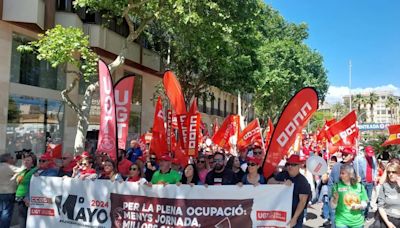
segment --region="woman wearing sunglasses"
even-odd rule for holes
[[[255,157],[247,157],[247,171],[242,178],[241,182],[245,185],[252,185],[256,186],[260,184],[266,184],[266,180],[265,179],[262,175],[258,173],[258,170],[260,166],[261,162],[261,160]]]
[[[78,178],[82,180],[84,180],[88,179],[93,180],[97,178],[97,174],[95,169],[92,168],[93,164],[93,159],[89,157],[85,157],[81,159],[73,169],[72,179],[73,178]]]
[[[380,215],[380,219],[376,220],[373,227],[385,227],[391,228],[400,227],[400,178],[399,180],[400,174],[400,165],[396,163],[389,163],[386,167],[386,182],[382,186],[379,193],[378,198],[378,203],[377,203],[379,215]]]
[[[136,162],[132,164],[129,169],[129,174],[126,179],[127,182],[135,182],[139,184],[143,184],[147,183],[147,181],[144,177],[143,170],[139,164],[139,163]]]
[[[98,178],[99,179],[107,180],[116,181],[122,182],[123,180],[122,176],[118,173],[116,166],[114,161],[108,158],[103,162],[103,169],[100,174]]]

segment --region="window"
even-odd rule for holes
[[[221,100],[222,99],[218,98],[218,105],[217,103],[218,107],[217,115],[221,116],[221,106],[220,108],[221,104]]]
[[[9,103],[7,129],[7,134],[6,138],[7,144],[6,146],[7,152],[12,153],[26,149],[30,149],[37,154],[42,154],[45,150],[47,141],[56,144],[62,144],[63,140],[63,129],[64,107],[63,102],[55,100],[11,94],[9,98]]]
[[[227,102],[228,101],[224,100],[224,117],[228,116],[227,115]]]
[[[17,47],[30,41],[30,39],[21,35],[13,34],[12,48],[11,65],[11,77],[10,81],[12,82],[56,90],[61,90],[65,89],[65,75],[60,67],[55,68],[51,67],[49,63],[45,61],[41,61],[37,59],[35,54],[31,53],[22,53],[17,51]]]
[[[231,106],[231,114],[234,114],[234,103],[232,101]]]

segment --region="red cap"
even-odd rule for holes
[[[345,147],[341,152],[342,154],[346,154],[355,155],[356,153],[355,149],[354,149],[350,147]]]
[[[162,156],[161,156],[160,160],[163,161],[170,161],[173,159],[168,155],[164,155]]]
[[[372,146],[368,146],[366,147],[365,148],[365,154],[370,157],[374,156],[375,154]]]
[[[261,163],[261,159],[259,159],[255,157],[250,156],[248,157],[247,158],[247,162],[256,163],[254,164],[260,165]]]
[[[40,156],[40,160],[52,160],[53,158],[49,153],[45,153]]]
[[[286,163],[289,164],[303,164],[304,162],[305,161],[301,159],[299,155],[296,155],[295,154],[291,155],[287,160]]]

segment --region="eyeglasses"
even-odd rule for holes
[[[203,160],[201,160],[197,162],[201,163],[205,163],[205,161]]]
[[[248,163],[248,166],[254,167],[252,166],[257,166],[257,164],[255,163]]]
[[[130,170],[132,171],[134,171],[139,170],[135,167],[131,167]]]
[[[222,163],[225,161],[222,159],[214,159],[214,163]]]
[[[386,171],[388,175],[391,174],[397,174],[397,172],[395,171]]]
[[[82,163],[79,165],[83,166],[87,166],[89,164],[87,163]]]
[[[39,160],[40,163],[43,163],[47,161],[48,160]]]
[[[286,166],[290,167],[294,167],[298,165],[299,164],[286,164]]]

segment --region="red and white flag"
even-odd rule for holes
[[[163,80],[163,84],[167,95],[173,108],[178,115],[185,114],[186,114],[187,111],[185,102],[182,90],[179,82],[176,78],[175,74],[171,71],[167,71],[164,73]]]
[[[217,118],[215,118],[215,119],[212,130],[214,132],[212,132],[214,136],[216,133],[219,129],[219,127]]]
[[[114,87],[115,100],[116,110],[117,125],[118,147],[120,149],[126,149],[126,145],[128,134],[129,122],[131,107],[131,100],[133,92],[134,82],[134,76],[127,76],[119,80]]]
[[[116,160],[117,158],[117,126],[115,101],[113,85],[112,79],[108,68],[105,62],[99,59],[98,64],[99,85],[100,95],[100,126],[98,140],[98,153],[107,153],[111,159]]]
[[[212,140],[213,142],[221,147],[226,149],[229,150],[231,146],[230,145],[229,141],[231,137],[235,136],[237,137],[239,133],[239,124],[240,118],[239,120],[239,115],[229,115],[224,121],[218,131],[213,135]]]
[[[327,132],[327,131],[331,125],[332,126],[336,121],[336,119],[334,118],[330,120],[326,120],[324,125],[320,131],[319,132],[317,136],[317,141],[323,141],[327,139],[328,139]]]
[[[339,146],[352,146],[356,144],[356,139],[358,138],[359,134],[359,129],[357,125],[357,119],[356,112],[352,111],[339,121],[330,126],[327,131],[327,135],[332,145]]]
[[[261,128],[258,119],[255,119],[247,125],[245,129],[243,129],[243,131],[239,133],[238,141],[237,145],[239,149],[242,149],[247,147],[253,143],[255,142],[259,142],[261,146],[262,142]]]
[[[301,132],[313,114],[318,108],[318,95],[314,88],[304,88],[297,93],[289,102],[283,111],[272,135],[271,141],[268,150],[267,155],[264,161],[263,170],[264,176],[268,178],[273,174],[278,164],[288,152],[290,148],[293,144],[296,138],[296,134]]]
[[[150,151],[155,153],[158,159],[159,158],[168,152],[166,137],[166,133],[164,125],[164,114],[161,99],[159,96],[158,99],[155,110],[153,126],[152,131],[152,137],[150,145]]]
[[[388,138],[382,145],[383,146],[393,145],[397,145],[400,144],[400,125],[390,125],[392,126],[388,126],[389,133],[389,137]]]

